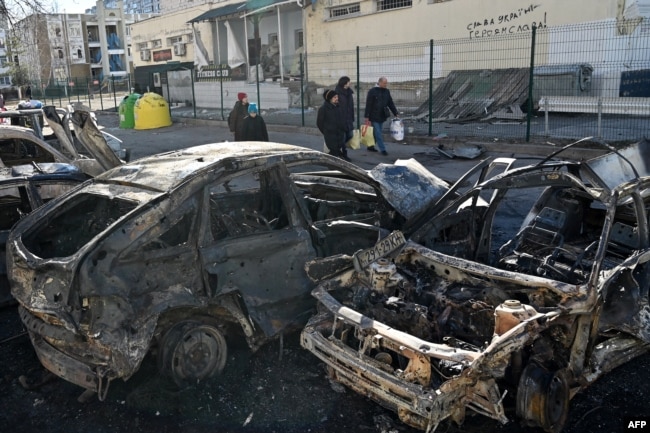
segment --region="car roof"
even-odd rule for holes
[[[36,136],[36,135],[32,129],[20,126],[6,125],[2,125],[0,128],[0,139],[8,139],[15,138],[26,139],[34,142],[45,151],[51,154],[57,162],[69,163],[72,161],[45,141]]]
[[[107,181],[138,185],[160,191],[167,191],[189,178],[210,167],[229,159],[234,159],[242,163],[254,159],[263,158],[267,159],[286,158],[294,159],[299,155],[310,155],[311,158],[328,159],[332,162],[338,161],[337,159],[317,151],[297,146],[271,142],[223,142],[201,145],[146,157],[112,169],[98,176],[97,181]],[[361,172],[361,170],[350,164],[351,170]],[[347,164],[341,160],[340,164]]]

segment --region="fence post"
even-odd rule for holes
[[[535,58],[536,32],[537,28],[534,24],[532,27],[531,46],[531,51],[530,68],[529,75],[528,98],[527,110],[526,133],[526,142],[530,142],[530,128],[532,115],[533,101],[533,82],[535,61],[534,56]]]
[[[196,106],[195,87],[194,72],[196,67],[194,64],[191,73],[192,95],[192,99],[193,111],[194,119],[196,119]],[[223,118],[223,113],[222,116]]]
[[[357,92],[357,114],[356,119],[357,117],[357,129],[360,129],[360,120],[361,116],[360,101],[361,96],[360,95],[360,83],[361,79],[360,74],[360,50],[359,46],[356,46],[356,64],[357,86],[356,84]]]
[[[86,78],[86,84],[85,88],[87,93],[88,101],[88,105],[90,110],[91,109],[92,111],[91,100],[91,90],[89,78]]]
[[[103,111],[104,110],[103,103],[103,95],[102,86],[102,82],[98,80],[99,84],[98,83],[99,89],[99,93],[101,110]]]
[[[600,138],[602,137],[601,133],[602,115],[602,99],[600,95],[598,98],[598,123],[597,121],[598,129],[598,138]]]
[[[222,65],[220,62],[218,66],[219,67],[219,71],[220,89],[220,96],[221,114],[222,120],[225,120],[224,111],[224,105],[223,84],[223,70]]]
[[[118,111],[118,107],[117,103],[116,94],[115,81],[115,77],[113,76],[111,76],[113,90],[114,102],[115,111]]]
[[[259,62],[258,60],[258,64],[255,65],[256,69],[256,83],[257,97],[258,113],[262,114],[261,113],[260,93],[259,78]]]
[[[428,98],[429,100],[429,104],[428,136],[432,136],[432,127],[433,121],[432,117],[433,107],[433,102],[432,100],[433,92],[433,40],[432,38],[430,41],[430,47],[429,70],[429,94]]]
[[[301,52],[299,55],[300,77],[300,87],[301,109],[301,124],[303,128],[305,125],[305,118],[304,95],[304,87],[305,83],[304,78],[304,72],[303,55]]]
[[[549,101],[549,97],[547,96],[544,101],[545,107],[545,135],[549,137],[549,110],[550,106]]]

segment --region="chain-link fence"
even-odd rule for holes
[[[404,123],[407,133],[442,137],[453,136],[488,138],[574,140],[587,137],[610,142],[636,141],[650,132],[650,19],[632,22],[603,22],[556,27],[524,28],[505,27],[488,31],[477,28],[469,38],[453,40],[433,40],[411,44],[359,47],[354,50],[318,53],[282,58],[286,73],[283,80],[273,79],[274,85],[286,88],[288,93],[286,106],[278,108],[270,101],[269,78],[263,76],[247,88],[256,93],[252,99],[266,109],[266,123],[314,126],[317,107],[323,103],[322,92],[334,87],[341,76],[350,76],[355,94],[356,121],[363,121],[366,93],[382,76],[388,78],[390,91]],[[234,87],[232,82],[220,81],[210,88],[194,88],[195,92],[217,91],[213,99],[231,102],[224,107],[202,102],[201,108],[220,108],[216,118],[226,117],[238,88],[246,90],[245,81]]]
[[[131,92],[131,79],[130,74],[122,77],[111,77],[101,80],[83,77],[72,77],[64,81],[45,83],[41,82],[37,79],[30,80],[31,99],[39,100],[45,105],[52,105],[63,107],[73,103],[80,102],[94,110],[117,111],[120,104],[125,96]],[[21,89],[22,97],[26,97],[26,85]]]

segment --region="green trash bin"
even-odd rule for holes
[[[119,106],[119,116],[120,120],[119,127],[123,129],[133,129],[135,125],[134,112],[134,108],[136,101],[142,96],[137,93],[132,93],[132,94],[125,96]]]

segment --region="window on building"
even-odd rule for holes
[[[412,0],[377,0],[377,10],[382,11],[401,8],[410,7],[412,6]]]
[[[268,36],[268,45],[273,45],[278,43],[278,34],[276,33],[269,33]]]
[[[2,76],[4,77],[0,77],[0,84],[5,85],[11,85],[11,80],[9,76]]]
[[[162,46],[162,40],[158,39],[152,42],[152,45],[154,49],[157,48],[161,48]]]
[[[137,46],[138,51],[140,51],[148,49],[148,42],[143,42],[145,43],[138,43]]]
[[[295,49],[297,50],[303,47],[304,41],[304,34],[302,29],[299,29],[295,30]]]
[[[360,13],[360,7],[359,3],[354,3],[356,4],[351,4],[334,8],[329,9],[329,18],[334,18],[352,15]]]
[[[8,61],[6,56],[0,56],[0,67],[5,67],[7,65]]]
[[[182,43],[183,41],[183,36],[175,36],[177,37],[172,37],[167,39],[167,46],[172,46],[177,43]]]

